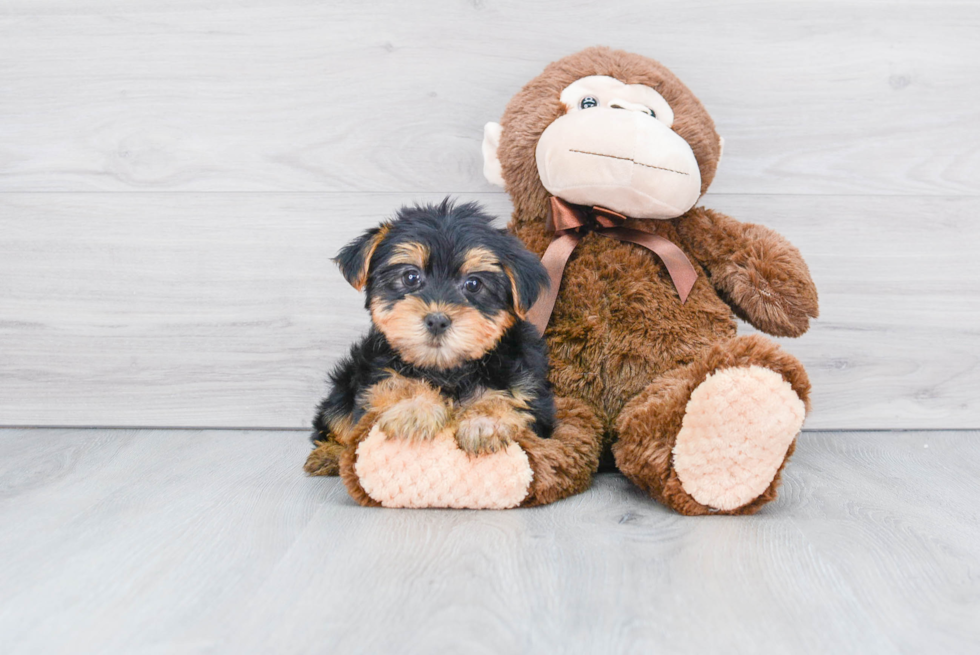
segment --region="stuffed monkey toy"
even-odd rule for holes
[[[501,447],[487,452],[463,452],[458,427],[470,411],[465,398],[446,401],[456,375],[440,368],[410,383],[389,378],[357,395],[363,407],[354,420],[320,410],[315,427],[315,448],[304,467],[311,475],[341,475],[352,496],[364,506],[499,508],[546,504],[587,489],[603,455],[631,480],[668,507],[686,515],[752,513],[775,498],[781,472],[792,451],[809,404],[810,381],[799,361],[762,336],[737,336],[735,316],[775,336],[800,336],[818,314],[816,290],[800,252],[774,231],[694,205],[707,190],[721,156],[722,141],[702,104],[674,75],[653,59],[606,48],[591,48],[551,64],[510,101],[500,124],[487,124],[483,147],[486,178],[508,189],[515,209],[509,228],[543,263],[552,283],[526,315],[512,294],[514,320],[528,320],[545,336],[550,352],[556,423],[548,435],[523,426],[509,429],[495,412],[481,410],[482,438]],[[399,437],[390,417],[401,418],[401,407],[447,405],[432,438]],[[383,230],[361,240],[345,273],[358,289],[383,265]],[[482,358],[500,346],[488,341]],[[458,247],[473,246],[469,236]]]
[[[735,316],[771,335],[797,337],[818,314],[817,291],[799,251],[775,231],[695,205],[713,180],[723,144],[704,106],[682,82],[656,60],[597,46],[554,62],[511,99],[500,122],[486,125],[483,147],[485,176],[508,191],[515,207],[509,229],[543,260],[552,281],[550,292],[533,307],[527,318],[544,333],[551,355],[551,378],[562,423],[563,410],[574,411],[578,451],[603,450],[625,476],[666,506],[686,515],[752,513],[775,498],[780,474],[792,451],[809,405],[810,383],[801,362],[761,335],[737,336]],[[535,468],[577,480],[548,495],[548,501],[582,490],[595,470],[594,457],[548,459],[538,455]]]

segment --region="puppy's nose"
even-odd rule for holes
[[[438,312],[440,313],[431,313],[425,316],[424,321],[426,327],[430,334],[434,336],[438,336],[445,332],[451,324],[451,319],[444,313]]]

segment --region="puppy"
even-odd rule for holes
[[[529,427],[541,438],[550,438],[555,424],[555,408],[547,373],[548,363],[545,342],[523,318],[549,280],[543,267],[518,239],[491,225],[492,218],[475,203],[454,205],[448,198],[440,204],[402,208],[394,219],[366,232],[344,248],[335,259],[348,282],[358,290],[366,290],[366,306],[372,317],[372,328],[331,373],[331,391],[318,407],[312,440],[320,447],[334,443],[337,454],[362,418],[373,421],[389,438],[428,439],[448,428],[453,430],[460,449],[474,456],[504,449],[519,431]]]

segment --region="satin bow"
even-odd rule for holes
[[[622,227],[629,217],[602,207],[589,207],[570,204],[556,197],[552,197],[547,227],[557,234],[541,259],[550,279],[550,288],[537,301],[527,314],[527,319],[543,334],[547,326],[554,308],[566,263],[579,241],[589,232],[642,246],[657,254],[664,263],[682,302],[685,302],[697,278],[697,271],[682,250],[671,241],[661,236],[633,229]]]

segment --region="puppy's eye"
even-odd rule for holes
[[[648,111],[649,115],[655,118],[656,118],[656,114],[654,110],[652,109],[648,109]]]
[[[402,281],[405,286],[410,289],[416,288],[420,285],[421,277],[420,272],[414,269],[411,269],[404,272],[402,276]]]
[[[580,108],[585,109],[592,108],[598,106],[598,102],[596,98],[591,96],[587,96],[580,101]]]
[[[465,280],[464,285],[465,290],[469,293],[474,294],[478,292],[482,288],[483,284],[479,278],[474,277],[470,277]]]

